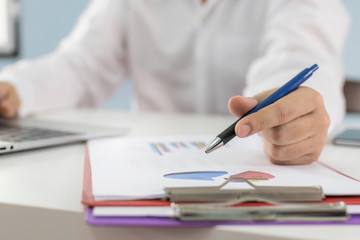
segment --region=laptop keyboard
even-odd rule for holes
[[[76,133],[47,129],[31,127],[15,126],[1,126],[0,124],[0,141],[13,142],[18,142],[33,141],[53,138],[74,135],[78,134]]]

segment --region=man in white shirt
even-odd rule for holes
[[[252,108],[259,102],[302,70],[316,63],[321,67],[305,85],[272,105],[239,121],[235,129],[239,138],[260,133],[264,141],[264,151],[272,162],[280,164],[302,164],[316,161],[325,143],[330,119],[332,123],[331,128],[340,122],[344,114],[344,100],[342,94],[343,75],[341,55],[349,23],[348,15],[339,0],[131,0],[93,0],[70,36],[66,38],[54,52],[36,60],[20,62],[0,71],[0,111],[4,117],[23,116],[38,111],[75,106],[98,106],[109,98],[128,78],[132,78],[134,89],[133,109],[141,111],[175,111],[205,113],[228,113],[227,103],[233,115],[240,116]],[[248,97],[235,96],[240,94]]]

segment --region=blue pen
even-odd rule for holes
[[[254,113],[263,108],[271,104],[290,93],[296,89],[305,81],[312,76],[313,72],[319,68],[317,64],[315,64],[311,67],[305,69],[272,94],[264,100],[251,110],[245,114],[226,129],[215,138],[208,146],[204,152],[209,153],[220,147],[224,145],[236,136],[235,129],[236,124],[243,118],[248,115]]]

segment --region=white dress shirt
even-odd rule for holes
[[[78,22],[74,30],[59,46],[53,53],[35,60],[25,60],[4,69],[0,74],[0,80],[12,82],[22,99],[21,115],[43,110],[76,106],[98,106],[108,100],[127,79],[133,80],[133,108],[142,111],[175,111],[205,113],[228,113],[227,103],[230,97],[236,95],[250,96],[272,88],[279,87],[302,70],[316,63],[320,68],[304,85],[312,87],[324,96],[326,107],[333,123],[340,123],[344,113],[342,52],[349,24],[349,17],[340,0],[209,0],[203,5],[200,0],[93,0]]]

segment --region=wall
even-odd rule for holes
[[[76,22],[78,17],[91,0],[20,0],[21,12],[20,27],[20,43],[21,47],[19,56],[15,58],[0,58],[0,68],[6,65],[17,61],[21,59],[29,59],[37,57],[47,53],[55,49],[59,42],[64,36],[68,35]],[[130,109],[131,86],[128,82],[119,92],[119,93],[110,100],[103,108]]]
[[[356,80],[360,82],[360,1],[356,0],[345,0],[343,1],[351,16],[352,23],[350,31],[347,42],[345,48],[344,56],[345,66],[345,72],[347,77]]]
[[[55,48],[61,39],[70,32],[78,17],[87,5],[90,0],[20,0],[21,8],[21,33],[20,37],[21,53],[19,57],[15,58],[0,58],[0,68],[23,58],[33,58],[49,52]],[[352,18],[352,25],[346,46],[344,56],[346,76],[352,79],[357,79],[360,81],[360,24],[360,1],[352,0],[343,0]],[[104,108],[129,109],[130,105],[131,90],[131,85],[127,84],[124,88],[105,105]]]

